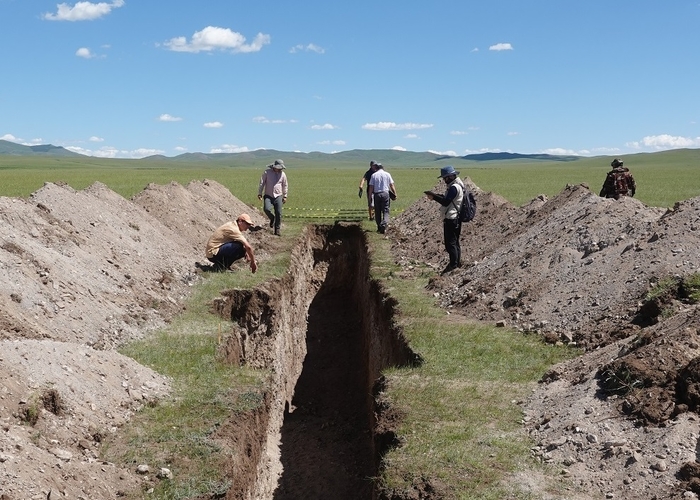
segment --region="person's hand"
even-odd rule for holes
[[[258,199],[261,200],[262,200],[262,195],[258,195]]]
[[[434,196],[431,194],[426,193],[426,197],[431,200],[434,200]]]
[[[359,188],[358,197],[360,197],[361,199],[363,192],[363,188],[361,187]]]
[[[254,273],[256,272],[258,267],[256,262],[254,261],[256,260],[252,260],[250,263],[250,267],[253,274]]]
[[[287,197],[283,197],[283,204],[285,204],[287,200]]]

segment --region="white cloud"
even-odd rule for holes
[[[480,51],[479,50],[479,48],[477,47],[473,48],[471,51],[472,53]]]
[[[323,141],[317,142],[317,144],[322,145],[331,145],[342,146],[346,144],[346,142],[342,140],[336,140],[332,141],[327,140]]]
[[[6,134],[2,136],[0,136],[0,140],[3,140],[11,142],[17,142],[20,140],[11,134]]]
[[[432,150],[428,150],[428,152],[439,155],[444,156],[458,156],[457,153],[451,150],[441,152],[439,151]]]
[[[312,125],[310,128],[313,130],[333,130],[339,128],[331,124],[328,123],[321,125]]]
[[[560,148],[550,148],[542,151],[542,153],[552,155],[572,155],[576,156],[580,155],[576,151],[568,149]]]
[[[252,121],[256,123],[273,124],[296,123],[299,121],[294,119],[289,120],[277,119],[269,119],[264,116],[257,116],[252,119]]]
[[[202,125],[206,128],[219,128],[223,127],[223,123],[222,123],[218,121],[213,121],[215,122],[207,122]]]
[[[640,141],[628,143],[627,146],[637,149],[645,147],[658,150],[696,147],[700,147],[700,137],[692,138],[677,136],[673,136],[666,134],[651,136],[646,136]]]
[[[512,44],[508,43],[499,43],[489,47],[490,52],[491,51],[496,51],[513,50]]]
[[[249,147],[232,145],[225,144],[217,148],[212,148],[210,151],[211,154],[218,153],[237,153],[246,152],[250,151]]]
[[[161,114],[158,119],[159,121],[166,122],[175,122],[183,120],[181,119],[183,118],[172,116],[172,115],[165,113],[167,114]]]
[[[404,138],[409,139],[417,139],[420,137],[416,134],[410,133],[405,135]]]
[[[433,127],[433,124],[427,124],[407,123],[399,124],[392,122],[379,122],[375,123],[367,123],[362,126],[363,129],[368,130],[375,130],[379,131],[392,130],[411,130],[431,128]]]
[[[299,44],[293,47],[289,51],[290,53],[294,53],[302,51],[309,52],[314,52],[320,54],[325,53],[325,49],[312,43],[306,44],[308,45]]]
[[[81,47],[76,51],[75,55],[86,59],[90,59],[96,57],[90,50],[90,49],[85,47]]]
[[[261,50],[263,46],[270,43],[271,37],[262,33],[258,33],[252,43],[246,44],[246,39],[242,34],[232,31],[227,28],[208,26],[202,30],[194,33],[189,43],[185,37],[179,37],[173,38],[163,44],[164,46],[173,51],[180,52],[189,52],[194,53],[216,51],[227,51],[235,53],[244,53],[257,52]]]
[[[183,153],[189,150],[185,147],[179,146],[178,146],[173,149],[179,153]]]
[[[462,135],[466,135],[469,133],[466,131],[461,131],[453,130],[455,131],[450,131],[450,134],[453,135],[461,136]]]
[[[507,135],[510,136],[515,136],[520,135],[520,132],[508,132]]]
[[[109,3],[105,2],[95,3],[84,1],[78,2],[72,7],[65,3],[57,4],[57,14],[46,13],[42,16],[44,19],[52,21],[87,21],[97,19],[108,15],[113,9],[121,7],[125,4],[124,0],[115,0]]]
[[[104,158],[125,158],[138,159],[153,155],[164,154],[165,152],[161,150],[145,148],[141,148],[134,150],[122,150],[112,147],[104,147],[97,150],[92,150],[74,146],[66,146],[65,149],[77,153],[88,156]]]
[[[392,149],[390,150],[403,151],[407,151],[407,149],[401,146],[395,146],[389,149]]]
[[[90,142],[103,142],[104,140],[105,139],[95,136],[91,136],[89,139]]]

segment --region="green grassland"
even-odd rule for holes
[[[359,209],[365,207],[357,195],[357,187],[370,159],[381,161],[394,178],[400,196],[394,206],[399,212],[421,196],[423,191],[435,186],[440,167],[451,163],[464,176],[470,177],[482,190],[497,193],[516,205],[522,205],[540,194],[552,196],[562,191],[567,184],[586,183],[595,194],[600,190],[612,157],[581,158],[567,161],[525,159],[480,161],[438,157],[434,155],[383,150],[353,152],[340,155],[269,152],[265,155],[240,154],[207,156],[203,159],[196,155],[171,158],[149,158],[137,160],[107,159],[88,157],[52,157],[0,155],[0,195],[26,197],[47,182],[64,182],[76,189],[83,189],[97,180],[128,199],[151,183],[163,184],[175,181],[184,185],[193,180],[212,179],[228,187],[234,195],[246,203],[255,205],[259,178],[266,165],[279,156],[285,160],[290,186],[290,196],[287,207],[289,215],[307,208]],[[638,183],[637,197],[650,206],[671,207],[675,202],[700,195],[700,150],[683,149],[650,154],[637,154],[623,157]]]

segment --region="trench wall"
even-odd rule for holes
[[[373,395],[376,391],[375,384],[386,367],[418,363],[419,359],[410,349],[394,319],[397,303],[383,289],[380,283],[370,279],[370,257],[365,234],[359,225],[337,224],[333,226],[307,226],[292,252],[289,270],[283,278],[270,281],[252,290],[227,290],[214,306],[218,313],[234,321],[234,328],[221,349],[229,362],[269,370],[272,393],[267,395],[267,415],[257,421],[268,423],[264,432],[258,432],[260,442],[247,444],[249,459],[258,461],[254,484],[243,484],[234,480],[234,489],[225,498],[246,499],[272,499],[281,470],[280,451],[280,435],[286,407],[290,409],[296,383],[301,373],[306,352],[306,335],[309,306],[321,287],[339,287],[351,294],[347,303],[359,306],[362,319],[362,362],[367,386],[363,389],[368,399],[367,408],[374,408]],[[367,415],[369,428],[375,428],[375,411]],[[384,438],[375,440],[380,449]],[[376,458],[382,450],[375,449]]]

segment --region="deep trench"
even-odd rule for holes
[[[394,415],[380,398],[384,370],[391,366],[415,366],[421,360],[409,347],[396,320],[396,302],[370,274],[370,257],[366,235],[358,224],[337,224],[333,226],[311,226],[306,229],[293,253],[289,273],[275,285],[266,285],[263,290],[231,293],[230,315],[242,328],[238,345],[231,345],[229,350],[240,357],[241,363],[260,366],[263,362],[274,367],[279,394],[271,398],[267,438],[260,436],[259,453],[249,453],[252,460],[258,460],[256,484],[247,490],[253,494],[235,494],[229,498],[271,498],[275,500],[330,498],[337,500],[371,500],[384,498],[378,483],[383,454],[396,443],[392,426],[383,421],[387,413]],[[271,352],[282,354],[287,360],[269,360]],[[279,474],[266,472],[277,468],[264,461],[279,462]]]

